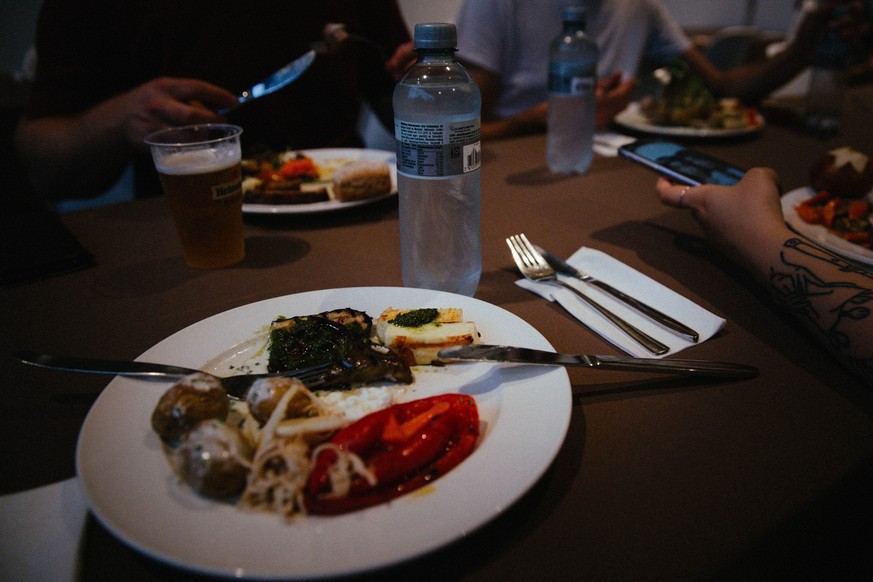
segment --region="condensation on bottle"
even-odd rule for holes
[[[480,209],[480,175],[481,157],[480,134],[481,97],[475,81],[455,58],[457,32],[454,24],[427,23],[415,25],[414,34],[417,61],[395,87],[393,99],[397,160],[402,275],[404,286],[439,290],[471,296],[475,294],[481,274]]]
[[[595,104],[596,72],[599,53],[597,45],[585,32],[586,21],[584,9],[580,7],[568,7],[562,13],[563,27],[561,33],[550,44],[548,80],[549,97],[547,140],[547,165],[552,172],[562,174],[581,174],[587,171],[593,159],[593,143],[595,128]]]

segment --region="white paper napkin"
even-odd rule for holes
[[[584,293],[626,321],[669,347],[670,351],[661,356],[654,355],[637,343],[571,291],[553,283],[537,283],[524,279],[517,281],[518,285],[551,301],[556,301],[569,312],[593,331],[626,353],[637,357],[663,357],[672,355],[696,344],[689,339],[661,326],[597,287],[570,277],[559,275],[560,279]],[[567,260],[573,266],[643,302],[690,327],[700,334],[699,343],[712,337],[725,325],[725,320],[621,262],[600,251],[582,247]]]
[[[614,157],[618,155],[618,149],[623,145],[635,142],[635,138],[615,132],[607,131],[595,132],[593,150],[599,155],[606,157]]]
[[[77,477],[65,481],[26,491],[0,497],[0,572],[3,579],[22,581],[34,581],[73,582],[78,579],[78,558],[80,541],[88,510],[84,493]]]

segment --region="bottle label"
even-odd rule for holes
[[[564,95],[581,97],[595,94],[596,78],[591,76],[574,76],[550,75],[549,82],[549,92]]]
[[[416,177],[446,177],[459,175],[478,170],[481,164],[480,120],[476,118],[447,122],[419,123],[399,120],[395,119],[395,137],[397,141],[397,169],[400,174]]]

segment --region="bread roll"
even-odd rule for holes
[[[333,191],[334,199],[340,201],[349,201],[370,198],[389,194],[392,188],[391,177],[387,163],[372,161],[352,161],[341,166],[333,173]]]
[[[810,170],[810,182],[813,188],[819,191],[824,190],[837,197],[848,198],[860,198],[868,194],[873,186],[873,164],[865,154],[848,147],[842,147],[829,152],[818,160]]]

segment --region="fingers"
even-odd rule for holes
[[[675,184],[660,176],[655,186],[661,202],[669,206],[677,208],[693,208],[693,199],[696,199],[697,194],[693,192],[693,188],[684,184]]]
[[[228,91],[211,83],[196,79],[165,79],[158,80],[163,91],[180,103],[188,105],[193,108],[202,110],[209,109],[213,110],[230,107],[236,104],[236,97]]]
[[[599,79],[596,86],[596,91],[602,94],[611,91],[621,83],[621,71],[614,71],[612,74],[605,78]]]
[[[231,106],[236,103],[236,98],[229,92],[215,85],[204,81],[193,79],[161,78],[149,82],[127,93],[123,99],[124,118],[121,124],[128,141],[136,148],[143,149],[142,139],[151,132],[169,127],[201,123],[212,123],[221,122],[224,118],[217,114],[215,108]]]
[[[416,55],[413,42],[409,42],[399,45],[392,56],[388,60],[385,65],[386,70],[399,80],[405,72],[416,60]]]

